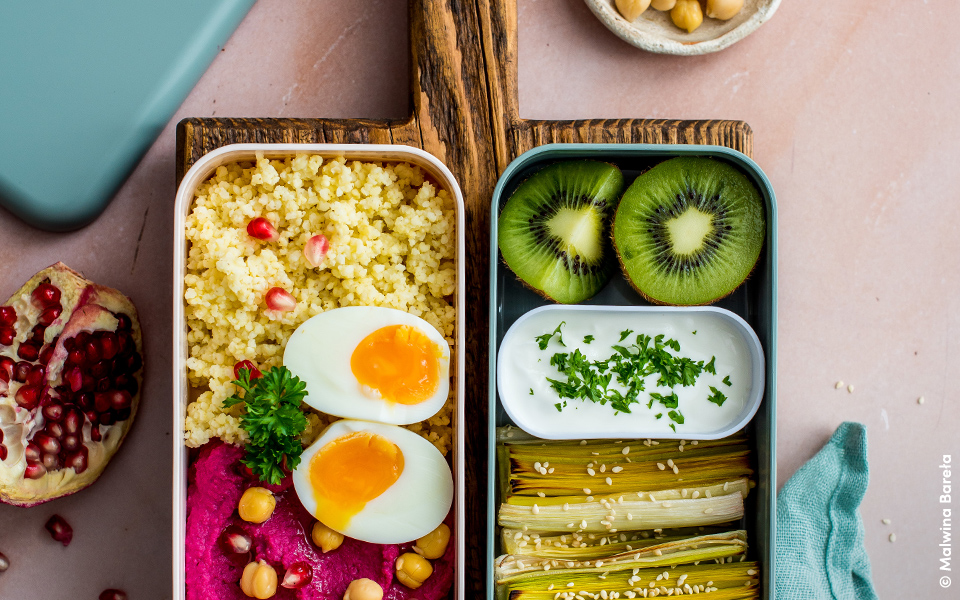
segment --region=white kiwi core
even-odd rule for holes
[[[579,255],[586,261],[598,261],[602,255],[601,236],[601,225],[600,216],[597,211],[588,205],[577,209],[566,207],[560,209],[546,224],[550,234],[566,244],[562,249],[566,251],[568,255]]]
[[[703,212],[694,207],[688,207],[683,213],[665,223],[674,253],[678,255],[686,255],[691,254],[702,248],[704,240],[713,232],[712,218],[711,214]]]

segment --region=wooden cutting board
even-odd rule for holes
[[[751,155],[753,133],[745,122],[716,120],[593,119],[570,121],[532,121],[519,118],[517,78],[517,0],[410,0],[413,114],[406,120],[201,118],[184,119],[177,127],[177,181],[205,153],[231,143],[396,143],[420,147],[440,158],[459,180],[466,203],[467,298],[476,299],[466,307],[466,341],[467,410],[461,421],[466,424],[467,549],[465,598],[481,598],[485,594],[486,478],[488,327],[490,203],[498,176],[514,158],[530,148],[549,143],[650,143],[723,145]]]

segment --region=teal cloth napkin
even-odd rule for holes
[[[792,476],[779,493],[777,500],[776,561],[776,600],[878,600],[871,579],[870,564],[864,545],[864,527],[858,509],[868,484],[866,429],[862,424],[847,422],[841,424],[823,449]]]

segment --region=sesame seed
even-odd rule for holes
[[[623,467],[617,466],[616,466],[611,469],[612,474],[613,473],[619,473],[623,471]]]
[[[626,462],[628,463],[632,463],[632,461],[628,456],[626,457],[625,458]]]
[[[889,541],[891,542],[895,542],[896,540],[896,535],[893,533],[892,532],[889,536]]]
[[[591,493],[591,492],[590,488],[583,488],[582,492],[583,491],[585,495],[590,495]]]
[[[659,462],[657,463],[656,463],[659,470],[665,470],[665,465]]]
[[[564,511],[568,511],[569,509],[569,503],[564,503],[563,508]]]
[[[711,492],[708,488],[708,490],[705,490],[705,497],[707,498],[711,498]]]
[[[633,520],[633,515],[631,513],[627,513],[627,519],[629,520]]]
[[[728,487],[729,483],[728,482],[724,482],[723,487],[723,491],[728,491]]]
[[[599,452],[591,452],[591,455],[595,456],[599,456]]]
[[[750,569],[747,571],[747,575],[753,576],[757,574],[757,571],[754,569]]]
[[[672,503],[668,502],[663,502],[661,506],[664,508],[668,508],[672,507]]]
[[[655,549],[654,552],[654,554],[658,556],[662,556],[662,551],[659,549]]]
[[[572,522],[567,524],[567,528],[574,528],[574,522],[573,524]]]
[[[687,574],[684,574],[680,576],[677,581],[677,585],[683,585],[687,577]]]
[[[851,384],[847,386],[847,391],[852,394],[854,392],[854,388],[855,389],[853,384]]]
[[[705,515],[706,514],[711,514],[714,512],[713,508],[708,508],[704,510]]]
[[[684,498],[686,498],[688,494],[688,490],[684,488],[684,489],[681,490],[681,496]],[[696,493],[695,491],[694,493]]]
[[[621,451],[623,455],[625,455],[629,454],[630,450],[630,446],[625,446]]]
[[[921,396],[917,399],[917,403],[922,405],[925,401],[925,397]]]
[[[676,466],[674,464],[674,462],[672,459],[668,459],[667,461],[667,465],[672,468],[672,467]]]
[[[586,498],[586,502],[592,502],[594,499],[594,497],[592,496],[587,496]]]
[[[660,444],[660,442],[655,440],[651,440],[651,444],[655,446]]]
[[[585,519],[581,521],[580,526],[581,529],[586,529],[587,527],[587,523]]]
[[[573,587],[574,585],[574,583],[572,582],[570,582],[566,584],[566,587]]]
[[[692,498],[695,499],[699,498],[700,494],[700,492],[695,490],[692,494]]]
[[[891,522],[891,520],[887,518],[885,518],[881,520],[884,525],[889,525]]]
[[[612,485],[612,480],[610,477],[606,477],[605,481],[607,485]]]
[[[517,567],[522,570],[523,569],[526,567],[522,561],[517,561]]]
[[[606,471],[606,465],[604,464],[602,464],[600,468],[600,472],[602,473]]]
[[[542,497],[541,498],[545,497],[545,493],[541,491],[538,491],[537,493],[538,497]]]
[[[532,508],[532,513],[535,514],[539,514],[539,508],[535,503]]]
[[[674,474],[678,474],[679,472],[679,470],[677,466],[675,464],[672,468]]]
[[[588,475],[593,476],[595,476],[596,473],[595,473],[594,469],[590,468],[588,468],[587,471]]]
[[[691,443],[691,445],[695,445],[694,446],[698,445],[698,441],[697,440],[693,440]]]
[[[553,590],[554,588],[554,584],[550,584],[547,589],[549,591]]]
[[[679,452],[683,452],[684,451],[684,447],[683,445],[679,445],[678,448]]]
[[[585,440],[581,440],[580,443],[581,446],[583,446],[587,444],[587,441]]]
[[[656,501],[655,497],[651,494],[649,494],[649,498],[651,502],[656,502]]]
[[[539,462],[535,462],[534,465],[534,469],[539,472],[541,468],[541,463]]]
[[[844,383],[842,380],[838,380],[835,385],[835,389],[839,389],[843,387]]]

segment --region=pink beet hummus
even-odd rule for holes
[[[280,486],[271,487],[277,498],[276,508],[270,519],[260,525],[243,522],[237,514],[238,502],[244,490],[257,484],[238,472],[243,449],[219,443],[212,443],[203,447],[190,470],[188,490],[185,559],[187,600],[247,600],[238,586],[243,567],[232,564],[218,544],[218,538],[226,527],[236,524],[253,539],[253,559],[266,561],[275,568],[281,581],[287,567],[296,562],[305,561],[313,566],[313,578],[307,586],[299,590],[291,590],[280,587],[274,597],[279,600],[340,600],[351,581],[358,578],[372,579],[383,587],[385,600],[439,600],[449,594],[453,580],[454,544],[452,539],[443,557],[433,562],[434,574],[417,590],[410,590],[395,580],[394,561],[413,544],[379,545],[346,538],[339,548],[324,555],[311,541],[310,535],[315,519],[302,507],[288,477]]]

